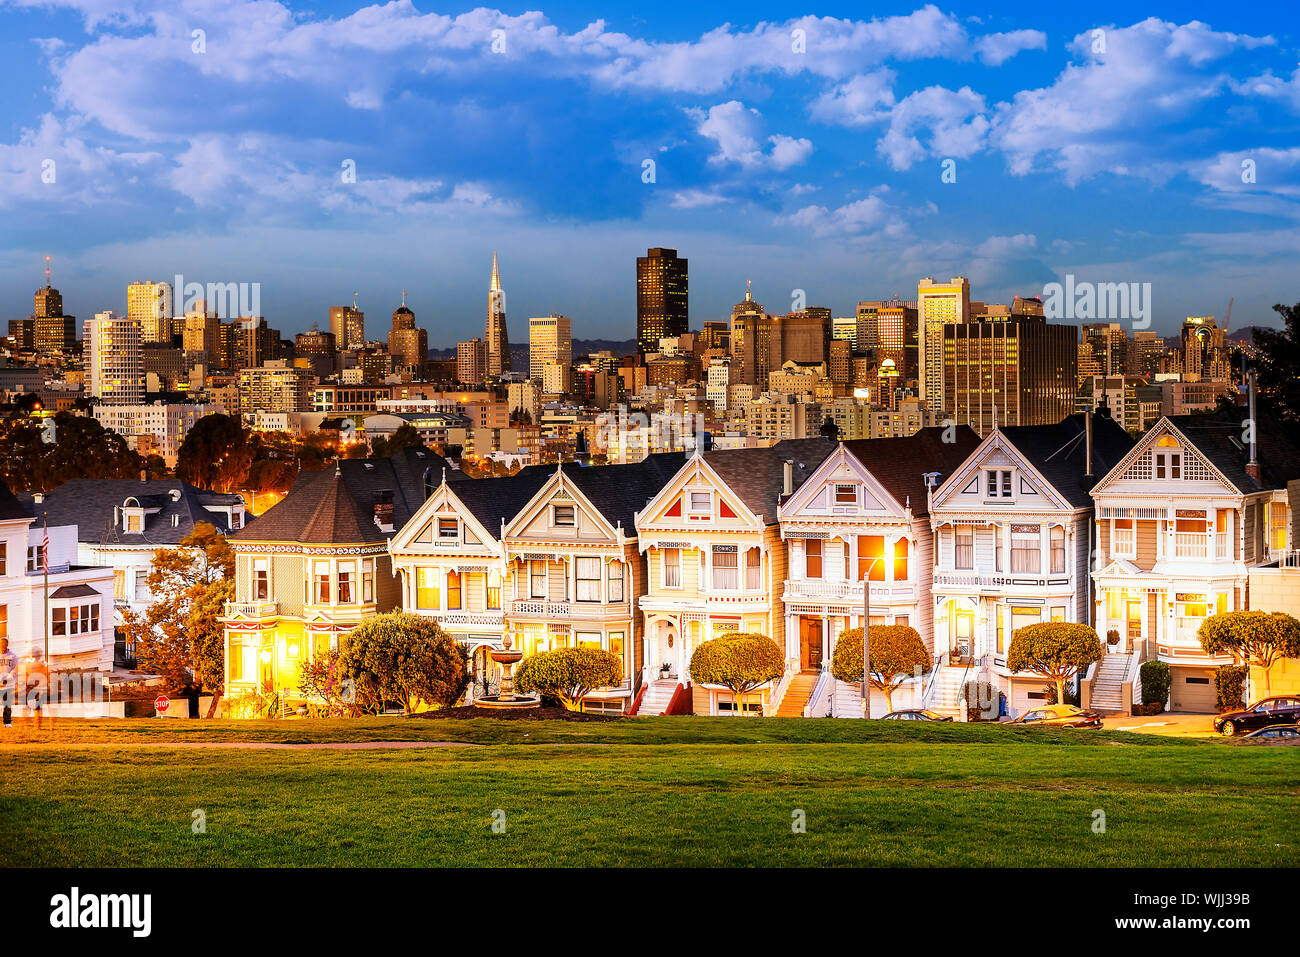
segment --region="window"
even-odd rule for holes
[[[601,559],[596,557],[578,557],[575,561],[576,589],[576,600],[582,602],[599,602],[601,598]]]
[[[374,559],[366,559],[362,561],[361,576],[361,601],[364,603],[370,603],[374,601]]]
[[[534,560],[529,563],[530,567],[530,598],[547,598],[547,570],[545,561]]]
[[[575,524],[575,513],[574,506],[570,505],[557,505],[553,507],[553,525],[556,527],[573,527]]]
[[[1005,566],[1003,527],[994,527],[993,531],[994,545],[994,568],[996,572],[1004,572]]]
[[[1004,654],[1006,650],[1006,621],[1005,616],[999,608],[996,614],[996,654]]]
[[[99,631],[99,604],[74,605],[67,608],[51,608],[51,634],[57,636],[89,634]]]
[[[436,568],[429,566],[421,566],[416,569],[416,604],[419,609],[439,610],[440,606],[440,596]]]
[[[1011,569],[1012,573],[1038,573],[1041,568],[1041,548],[1040,533],[1037,526],[1012,526]]]
[[[8,613],[7,604],[0,604],[0,638],[8,638]]]
[[[973,529],[967,526],[955,528],[954,539],[955,543],[954,558],[955,568],[961,570],[974,570],[974,549],[973,540],[974,536]]]
[[[608,602],[620,602],[624,600],[624,565],[620,562],[611,562],[608,566]]]
[[[486,608],[493,610],[497,610],[501,608],[501,577],[493,572],[488,578],[486,594]]]
[[[442,541],[459,541],[459,523],[457,519],[453,518],[438,518],[438,539]]]
[[[602,636],[600,632],[577,632],[575,635],[575,645],[579,648],[587,648],[602,649]]]
[[[26,571],[30,573],[41,571],[44,566],[44,562],[46,558],[45,549],[39,545],[28,546],[27,553]]]
[[[1052,606],[1050,614],[1050,620],[1053,622],[1066,622],[1066,606]]]
[[[805,557],[805,576],[810,579],[818,579],[822,577],[823,542],[818,539],[808,539],[804,541]]]
[[[134,594],[135,600],[140,601],[144,599],[148,596],[148,578],[149,572],[145,570],[137,570],[135,574],[135,585]]]
[[[313,573],[315,584],[315,604],[328,604],[330,599],[330,569],[328,561],[316,561],[313,565]]]
[[[113,571],[114,583],[114,598],[118,600],[122,600],[126,599],[126,574],[125,570],[119,569]]]
[[[269,594],[269,559],[254,559],[252,599],[256,601],[263,601],[267,599]]]
[[[712,549],[713,573],[712,588],[719,590],[733,590],[739,588],[738,573],[738,554],[736,546],[714,545]]]
[[[354,602],[353,588],[355,569],[353,562],[339,563],[337,582],[337,603],[348,604]]]
[[[125,531],[128,533],[139,533],[143,531],[144,519],[142,513],[127,513],[125,517]]]
[[[233,531],[241,528],[242,523],[242,513],[235,511],[231,513],[231,522],[230,526]]]
[[[459,610],[462,606],[462,597],[461,576],[459,572],[454,570],[447,571],[447,610]]]
[[[7,542],[0,542],[0,577],[6,573],[7,563]]]
[[[66,619],[67,613],[65,608],[55,608],[51,610],[51,634],[55,636],[62,636],[66,635]]]
[[[1012,493],[1012,473],[1008,470],[985,470],[986,498],[1010,498]]]
[[[858,536],[858,579],[861,579],[869,573],[871,581],[884,581],[886,576],[885,562],[879,559],[884,559],[884,536]]]
[[[1056,574],[1063,574],[1066,570],[1066,558],[1065,529],[1059,526],[1055,526],[1050,529],[1049,535],[1050,539],[1051,573]]]
[[[1166,478],[1173,479],[1181,479],[1181,453],[1178,449],[1177,441],[1171,436],[1167,435],[1160,438],[1157,442],[1154,454],[1155,472],[1155,478],[1160,479]]]
[[[1029,625],[1040,623],[1042,616],[1042,608],[1027,606],[1011,606],[1011,622],[1013,637],[1016,630]]]
[[[1133,519],[1116,519],[1114,523],[1114,554],[1118,557],[1125,557],[1132,558],[1136,557],[1136,543]]]
[[[689,511],[693,513],[711,513],[711,493],[706,491],[704,492],[697,492],[693,491],[689,493]]]
[[[899,539],[894,543],[893,556],[893,581],[905,581],[908,577],[908,567],[909,555],[908,542],[904,539]]]
[[[761,590],[761,552],[759,548],[749,548],[746,553],[746,568],[745,589],[752,591]]]
[[[240,641],[232,639],[229,648],[228,679],[232,682],[240,682],[244,680],[245,671],[244,664],[245,645]]]
[[[837,484],[834,489],[834,500],[836,504],[857,505],[857,486],[850,484]]]
[[[681,588],[681,551],[677,548],[664,548],[663,553],[663,586],[667,588]]]
[[[608,650],[622,659],[624,653],[624,632],[611,632],[608,637],[609,641],[609,646]]]

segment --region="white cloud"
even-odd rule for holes
[[[927,156],[964,158],[972,155],[982,147],[991,123],[985,115],[985,99],[967,87],[954,91],[938,86],[933,86],[908,95],[889,111],[889,128],[877,145],[877,150],[897,170],[906,169]]]
[[[903,210],[887,202],[888,187],[874,189],[868,196],[832,209],[822,205],[809,205],[778,219],[778,223],[791,225],[807,230],[817,237],[866,237],[898,239],[909,232],[910,219],[919,212],[931,213],[937,210],[931,203],[921,210]]]
[[[697,121],[697,133],[716,142],[717,150],[707,161],[714,166],[734,164],[746,169],[767,168],[778,171],[803,163],[811,155],[813,147],[808,139],[777,134],[765,137],[765,125],[761,112],[734,100],[711,107],[706,113],[695,109],[687,110],[687,114]],[[764,152],[763,143],[770,144],[770,151]]]
[[[999,66],[1025,50],[1046,50],[1047,44],[1046,34],[1041,31],[1029,29],[1024,29],[1010,32],[990,34],[977,38],[974,42],[974,47],[981,62],[991,66]]]
[[[811,116],[819,121],[851,127],[863,126],[880,121],[884,114],[881,109],[894,105],[895,99],[892,87],[896,76],[895,72],[886,67],[875,71],[855,76],[818,96],[811,108]]]
[[[697,189],[689,189],[674,193],[670,204],[672,208],[684,209],[705,208],[723,204],[730,202],[727,198],[716,193]]]

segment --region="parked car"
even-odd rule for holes
[[[1032,709],[1007,724],[1015,724],[1076,728],[1100,728],[1102,724],[1101,715],[1092,711],[1085,711],[1072,705],[1056,704]]]
[[[1273,725],[1264,727],[1248,733],[1245,737],[1251,739],[1283,739],[1300,740],[1300,724],[1292,724],[1290,725]]]
[[[1245,709],[1222,713],[1215,718],[1213,724],[1214,730],[1226,736],[1232,736],[1240,732],[1281,724],[1294,724],[1300,721],[1300,697],[1292,696],[1278,696],[1264,699]]]
[[[884,716],[881,720],[929,721],[942,721],[951,722],[954,718],[930,710],[920,709],[906,709],[892,712]]]

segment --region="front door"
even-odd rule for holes
[[[974,635],[974,612],[970,610],[957,610],[955,617],[955,629],[953,655],[960,658],[972,656],[974,649],[973,643]]]
[[[821,669],[822,658],[823,624],[820,619],[800,617],[800,667],[802,671],[817,671]]]
[[[1138,600],[1128,600],[1127,604],[1127,638],[1131,641],[1142,638],[1142,602]]]

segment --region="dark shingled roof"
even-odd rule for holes
[[[1231,483],[1244,493],[1273,489],[1284,489],[1289,481],[1300,477],[1300,449],[1293,437],[1295,432],[1262,408],[1257,410],[1255,434],[1261,481],[1257,481],[1245,471],[1250,451],[1243,439],[1249,414],[1247,406],[1222,408],[1210,414],[1173,416],[1167,418]]]
[[[243,503],[241,495],[203,491],[179,479],[159,479],[143,481],[132,479],[74,479],[45,494],[42,503],[35,503],[29,493],[23,496],[37,518],[47,518],[50,525],[77,525],[79,542],[104,545],[173,546],[192,533],[197,522],[208,522],[224,533],[228,531],[226,515],[208,511],[205,506],[226,507]],[[146,512],[144,530],[139,533],[127,533],[115,518],[115,510],[129,501],[137,502],[145,509],[160,509],[154,513]]]
[[[626,536],[635,537],[635,514],[649,502],[671,479],[687,461],[688,456],[682,452],[652,454],[638,463],[589,467],[569,466],[564,469],[564,474],[599,511],[609,524],[616,527],[621,523]]]
[[[500,537],[503,519],[508,524],[548,480],[554,473],[554,466],[529,466],[513,475],[460,481],[452,484],[450,472],[448,476],[451,489],[466,508],[495,539]]]
[[[817,467],[837,446],[828,439],[821,437],[812,439],[784,440],[768,448],[723,450],[704,453],[704,459],[755,515],[772,524],[776,522],[777,507],[784,490],[784,462],[793,461],[793,489],[797,489]]]
[[[452,470],[445,459],[425,448],[401,449],[390,458],[341,460],[336,467],[300,473],[285,498],[230,538],[237,541],[296,542],[313,544],[344,543],[365,544],[383,542],[393,533],[382,531],[375,521],[375,505],[391,501],[393,529],[404,527],[426,497],[426,493],[441,483],[445,468],[449,480],[470,482],[460,472]]]
[[[1085,413],[1076,413],[1053,425],[1006,427],[1000,431],[1014,447],[1076,508],[1091,507],[1091,489],[1132,450],[1134,441],[1122,427],[1109,416],[1094,411],[1093,416],[1092,479],[1086,478],[1086,427]]]
[[[0,520],[32,519],[33,514],[29,508],[15,496],[4,482],[0,479]]]
[[[931,472],[940,473],[935,487],[951,476],[980,444],[982,440],[967,424],[953,427],[940,426],[924,428],[910,436],[845,441],[844,445],[869,471],[901,505],[909,505],[914,516],[928,515],[928,496],[923,474]],[[952,427],[952,441],[943,440]]]

